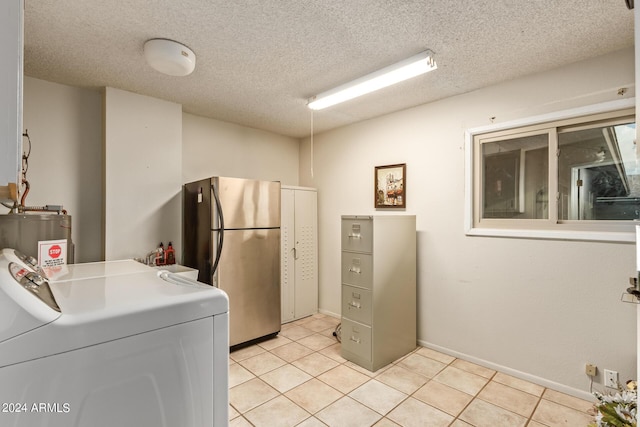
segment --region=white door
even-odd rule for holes
[[[281,192],[281,319],[284,323],[314,314],[318,311],[317,215],[317,193],[314,189],[294,188],[283,188]]]
[[[300,190],[295,192],[295,248],[294,252],[295,262],[295,292],[294,317],[299,318],[316,313],[318,309],[318,290],[317,235],[317,191]]]

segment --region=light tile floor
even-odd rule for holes
[[[592,403],[423,347],[373,373],[340,357],[340,345],[332,334],[340,320],[318,314],[284,325],[278,337],[230,353],[230,426],[283,427],[293,426],[308,427],[326,426],[335,427],[447,426],[456,427],[580,427],[587,426],[593,418],[586,412],[592,407]]]

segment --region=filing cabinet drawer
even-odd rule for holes
[[[341,279],[343,284],[353,285],[367,288],[368,289],[372,289],[373,273],[373,262],[372,255],[368,254],[347,252],[342,252],[342,260],[341,265],[342,271],[342,275]]]
[[[341,231],[342,235],[342,250],[365,252],[371,253],[372,249],[373,231],[373,223],[371,217],[343,217],[342,222],[342,227]]]
[[[371,324],[372,302],[372,291],[346,285],[342,285],[342,315],[347,318],[370,326]]]
[[[341,335],[342,341],[342,350],[350,353],[363,360],[371,361],[371,328],[343,318]]]

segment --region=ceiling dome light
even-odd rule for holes
[[[195,53],[187,47],[177,42],[166,39],[151,39],[144,43],[144,55],[147,62],[151,67],[162,73],[173,76],[186,76],[192,73],[195,67],[196,59]]]

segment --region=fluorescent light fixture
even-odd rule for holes
[[[409,58],[374,72],[325,92],[319,94],[309,99],[307,104],[310,109],[315,110],[320,110],[374,91],[425,73],[437,68],[434,58],[434,53],[430,50],[426,50]]]

